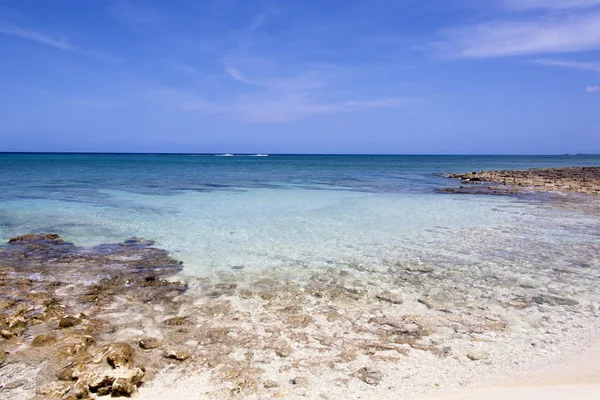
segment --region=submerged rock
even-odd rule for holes
[[[394,304],[401,304],[403,303],[403,299],[401,295],[399,294],[388,291],[386,291],[376,295],[377,299],[382,301],[387,302]]]
[[[180,326],[185,325],[189,323],[188,318],[189,317],[183,317],[177,316],[179,317],[173,317],[163,321],[163,324],[167,326]]]
[[[59,322],[59,328],[63,329],[73,327],[81,323],[81,319],[77,318],[73,316],[64,316]]]
[[[15,237],[12,238],[7,242],[11,244],[13,243],[24,242],[31,242],[44,240],[49,241],[55,241],[59,240],[59,235],[54,233],[45,233],[43,234],[28,234]]]
[[[144,338],[139,341],[139,347],[145,350],[149,350],[154,349],[160,347],[161,344],[159,340],[155,338]]]
[[[367,384],[372,385],[378,385],[382,381],[383,377],[382,372],[374,370],[368,367],[363,367],[351,374],[351,376],[356,378],[362,381]]]
[[[263,383],[264,388],[268,389],[275,388],[279,387],[279,384],[276,382],[272,380],[268,380]]]
[[[466,354],[467,358],[468,358],[473,361],[477,361],[487,359],[489,356],[489,354],[484,352],[476,351],[471,351]]]
[[[293,353],[293,349],[292,348],[289,344],[285,343],[281,343],[281,344],[276,345],[275,350],[276,355],[283,358],[288,357]]]
[[[55,336],[48,334],[42,334],[35,337],[32,342],[32,346],[35,347],[41,347],[48,346],[57,342],[57,338]]]
[[[565,306],[574,306],[580,303],[576,300],[557,296],[542,294],[532,297],[532,301],[538,304],[560,305]]]
[[[164,353],[164,357],[170,359],[178,360],[179,361],[183,361],[189,358],[190,356],[189,352],[185,350],[181,349],[169,349]]]

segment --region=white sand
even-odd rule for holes
[[[547,367],[543,368],[517,379],[511,379],[512,383],[500,388],[486,389],[477,392],[448,397],[439,397],[443,400],[503,400],[507,399],[514,400],[600,400],[600,345],[594,345],[589,347],[582,352],[565,358],[557,363],[549,363]]]
[[[523,388],[507,388],[491,390],[468,395],[445,398],[445,400],[504,400],[508,399],[513,400],[600,400],[600,385],[577,385],[575,386],[556,386]]]

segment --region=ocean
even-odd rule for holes
[[[438,189],[461,185],[443,174],[491,169],[600,165],[599,156],[408,156],[81,154],[0,154],[0,235],[2,240],[28,233],[55,232],[78,247],[55,241],[19,242],[0,247],[0,304],[3,327],[0,357],[0,398],[29,399],[44,382],[53,381],[51,388],[70,389],[70,383],[55,378],[75,369],[92,372],[76,382],[97,390],[96,377],[116,373],[103,361],[112,345],[129,346],[146,372],[139,394],[141,399],[204,398],[431,399],[478,388],[536,382],[536,374],[571,368],[580,384],[586,374],[597,383],[598,333],[600,329],[600,200],[597,196],[525,193],[515,196],[441,193]],[[152,240],[183,265],[139,241],[80,249],[87,246],[121,242],[133,236]],[[38,346],[41,338],[54,343]]]
[[[86,246],[109,242],[118,242],[133,236],[156,240],[157,245],[184,262],[184,272],[193,275],[209,275],[238,266],[251,269],[284,268],[290,271],[350,264],[380,266],[395,260],[411,260],[426,263],[475,262],[478,256],[499,268],[509,267],[519,253],[519,263],[533,263],[544,254],[558,249],[562,259],[577,256],[571,242],[585,242],[598,232],[598,221],[590,215],[531,198],[445,194],[435,193],[437,188],[458,186],[460,182],[448,179],[442,174],[490,169],[514,169],[576,165],[600,165],[600,156],[485,156],[291,155],[131,154],[20,154],[0,153],[0,235],[3,240],[28,232],[57,232],[67,240]]]

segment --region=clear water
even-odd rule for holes
[[[550,250],[561,254],[563,262],[586,244],[598,239],[599,220],[595,216],[533,200],[504,197],[437,194],[433,189],[458,185],[439,174],[487,169],[512,169],[574,165],[600,165],[599,156],[530,157],[526,156],[319,156],[287,155],[218,157],[209,155],[0,154],[0,236],[4,239],[27,232],[53,231],[81,245],[120,241],[132,236],[155,239],[157,244],[185,262],[185,271],[190,274],[211,274],[240,264],[250,269],[320,267],[353,264],[383,266],[394,260],[411,260],[415,262],[464,262],[465,258],[504,267],[511,263],[533,263]]]

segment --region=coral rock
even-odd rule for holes
[[[134,350],[129,344],[125,343],[121,343],[117,342],[110,345],[108,351],[106,359],[108,364],[113,368],[129,366],[132,362],[134,357]]]
[[[376,298],[381,301],[388,302],[394,304],[401,304],[403,303],[403,299],[401,295],[389,291],[385,291],[377,295]]]
[[[164,358],[174,359],[179,361],[183,361],[190,357],[190,353],[185,350],[169,349],[164,354]]]
[[[382,375],[380,371],[373,370],[367,367],[363,367],[350,375],[370,385],[378,385],[382,379]]]
[[[158,339],[154,338],[144,338],[139,341],[139,347],[145,350],[148,350],[158,348],[161,344],[161,343]]]
[[[50,345],[56,343],[57,339],[53,336],[48,334],[43,334],[34,338],[32,345],[34,347],[41,347]]]

